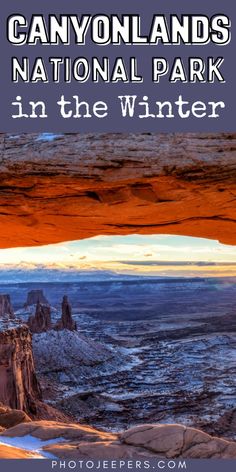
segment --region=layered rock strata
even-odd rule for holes
[[[15,426],[21,423],[27,422],[31,422],[30,418],[24,411],[11,409],[2,404],[0,404],[0,427],[4,429],[5,428],[7,429]]]
[[[231,459],[236,459],[236,443],[213,437],[196,429],[176,424],[169,425],[155,424],[149,424],[130,429],[125,432],[117,434],[107,433],[97,430],[91,427],[75,424],[66,424],[54,422],[45,422],[41,421],[21,424],[0,434],[0,443],[2,438],[6,441],[16,437],[26,438],[32,436],[43,441],[51,440],[55,440],[55,444],[44,446],[42,449],[46,452],[53,454],[56,458],[65,459],[80,459],[92,457],[94,459],[153,459],[157,458],[178,459],[182,458],[195,459],[199,458],[206,459],[212,458]]]
[[[73,320],[72,315],[72,308],[67,296],[63,296],[62,305],[61,304],[62,313],[61,318],[57,323],[55,327],[56,330],[62,330],[66,329],[71,331],[75,331],[77,330],[77,326],[75,321]]]
[[[5,228],[0,238],[0,247],[31,246],[53,243],[101,235],[134,234],[174,234],[217,239],[226,244],[236,244],[236,210],[235,205],[236,183],[236,134],[223,133],[213,134],[160,134],[156,133],[136,134],[90,134],[65,135],[48,141],[35,134],[24,134],[17,136],[4,134],[0,135],[0,225]]]
[[[41,390],[36,377],[32,349],[32,341],[29,329],[25,326],[21,326],[0,332],[0,402],[14,409],[22,410],[28,413],[36,413],[36,401],[41,398]]]
[[[9,319],[14,319],[14,311],[11,302],[10,296],[7,294],[0,294],[0,318],[4,318],[6,319],[11,318]]]
[[[51,329],[52,328],[51,317],[51,310],[49,305],[43,305],[39,302],[37,302],[35,314],[34,316],[32,315],[29,317],[28,322],[29,327],[32,333],[38,333],[47,331]]]
[[[46,305],[48,305],[48,302],[45,296],[44,295],[43,290],[38,289],[34,289],[29,292],[28,291],[27,298],[25,305],[26,307],[28,306],[35,305],[38,303]]]

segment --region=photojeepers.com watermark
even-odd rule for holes
[[[77,470],[75,469],[84,470],[107,470],[114,469],[124,471],[128,469],[137,470],[145,470],[149,469],[160,470],[187,470],[187,465],[186,461],[182,460],[172,460],[160,459],[155,461],[144,460],[146,461],[132,460],[77,460],[79,461],[72,460],[68,461],[52,460],[51,468],[55,470]]]

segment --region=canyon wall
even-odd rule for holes
[[[33,333],[46,332],[46,331],[51,329],[52,328],[51,319],[51,310],[49,305],[44,305],[39,302],[37,302],[35,313],[35,315],[31,315],[28,320],[28,324],[31,332]]]
[[[34,414],[36,411],[36,401],[41,398],[41,392],[39,384],[36,378],[32,350],[32,341],[29,329],[25,326],[18,326],[18,327],[7,330],[0,331],[0,402],[14,409],[21,410]]]
[[[0,294],[0,319],[3,318],[9,319],[7,318],[13,319],[14,317],[14,311],[11,302],[10,296],[7,294]]]
[[[49,303],[44,295],[43,290],[38,289],[34,289],[30,291],[29,291],[27,295],[27,299],[25,305],[23,306],[28,307],[32,305],[37,305],[37,303],[39,303],[47,305]]]
[[[128,234],[134,233],[151,234],[155,233],[185,235],[218,239],[223,243],[236,244],[236,134],[147,134],[68,134],[49,141],[42,136],[31,134],[13,136],[4,134],[0,134],[0,224],[3,229],[0,236],[0,247],[40,245],[101,235]]]

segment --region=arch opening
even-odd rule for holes
[[[42,383],[44,399],[52,403],[61,411],[96,427],[117,431],[139,424],[154,423],[178,423],[195,426],[209,433],[235,440],[236,385],[234,381],[235,364],[236,328],[236,246],[223,245],[210,239],[162,235],[101,236],[102,237],[38,247],[0,250],[0,284],[9,293],[17,316],[24,322],[34,313],[35,304],[26,305],[27,293],[41,292],[42,302],[50,305],[53,328],[60,317],[62,295],[67,295],[72,308],[73,319],[76,323],[78,332],[70,334],[70,347],[66,334],[56,333],[52,329],[33,333],[33,344],[37,373]],[[75,343],[81,343],[79,365]],[[55,337],[60,335],[60,345]]]

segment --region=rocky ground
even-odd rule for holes
[[[93,337],[109,337],[109,346],[118,357],[120,352],[124,360],[117,370],[117,364],[110,365],[110,371],[102,365],[95,370],[83,369],[82,382],[76,382],[65,376],[61,378],[60,393],[63,389],[63,401],[56,393],[55,376],[46,376],[50,380],[47,388],[49,396],[51,386],[55,406],[74,416],[80,421],[113,431],[144,422],[160,422],[169,423],[176,422],[200,427],[211,433],[236,439],[236,387],[235,383],[236,363],[235,356],[236,338],[235,334],[225,333],[217,318],[208,323],[205,321],[194,323],[192,327],[171,327],[162,331],[157,322],[150,325],[144,322],[134,323],[124,322],[117,325],[111,322],[108,326],[101,322],[91,321],[89,330],[91,334],[93,324]],[[77,319],[85,331],[88,318],[81,315]],[[227,321],[229,330],[232,330],[233,321],[230,316]]]
[[[169,425],[181,424],[184,439],[191,427],[198,428],[211,435],[231,441],[236,439],[236,385],[235,381],[236,367],[236,323],[235,310],[236,292],[234,280],[206,280],[185,281],[127,282],[113,281],[108,284],[102,283],[80,289],[80,298],[83,309],[77,308],[75,300],[79,290],[75,283],[66,286],[69,298],[63,297],[63,304],[49,307],[48,300],[55,299],[55,293],[61,292],[61,284],[56,284],[53,292],[45,283],[47,299],[41,292],[42,301],[30,306],[25,305],[16,312],[19,328],[10,327],[6,335],[2,327],[3,339],[7,346],[8,336],[13,336],[17,346],[25,346],[23,364],[14,357],[16,377],[27,381],[29,368],[40,383],[40,395],[35,395],[35,382],[30,387],[29,394],[35,405],[35,413],[27,406],[30,420],[46,420],[49,428],[53,419],[64,428],[73,421],[74,427],[93,429],[95,435],[109,437],[109,451],[129,457],[150,453],[159,454],[159,446],[153,451],[144,445],[150,428],[154,436],[161,424],[164,437]],[[71,457],[78,447],[81,455],[89,453],[91,444],[66,446],[58,443],[58,436],[53,432],[56,446],[46,453],[61,457]],[[125,437],[120,431],[140,427],[138,434],[147,423],[149,425],[141,442],[137,444],[129,443],[128,451],[121,438]],[[225,447],[217,446],[203,448],[202,457],[224,457]],[[31,339],[25,325],[29,316],[34,328],[32,339],[35,369],[31,359]],[[195,440],[200,433],[193,433],[195,451],[190,445],[186,449],[182,441],[181,451],[191,451],[192,457],[199,457],[200,452],[195,447]],[[107,446],[97,438],[97,457],[103,457]],[[200,442],[212,444],[207,435]],[[15,405],[11,397],[6,399],[11,407]],[[36,302],[39,292],[33,295],[32,301]],[[169,453],[169,444],[167,454],[180,454],[180,450]],[[70,294],[73,300],[73,309],[69,301]],[[63,328],[63,322],[68,323],[68,328]],[[20,446],[17,441],[9,446]],[[89,295],[91,289],[96,298]],[[227,458],[232,453],[227,450]],[[22,435],[32,436],[31,432]],[[17,401],[21,400],[20,392]]]
[[[236,458],[236,443],[213,437],[198,430],[180,425],[164,425],[146,424],[117,434],[103,432],[87,426],[42,421],[21,424],[0,433],[0,458],[9,458],[9,450],[19,458],[35,457],[69,459],[86,459],[90,458],[97,459],[120,459],[149,460],[157,458],[216,458]]]
[[[67,290],[74,303],[73,318],[78,327],[78,332],[50,332],[33,335],[33,344],[37,372],[43,391],[43,395],[47,403],[84,424],[88,424],[111,431],[117,431],[146,422],[178,423],[201,428],[211,434],[236,440],[236,320],[235,313],[236,293],[234,280],[205,281],[201,280],[192,282],[144,282],[99,284],[79,287],[73,284]],[[52,312],[52,319],[55,324],[59,314],[56,307]],[[76,306],[76,296],[80,296],[81,311]],[[50,284],[50,290],[46,293],[54,299],[54,292]],[[59,290],[56,286],[55,293]]]

